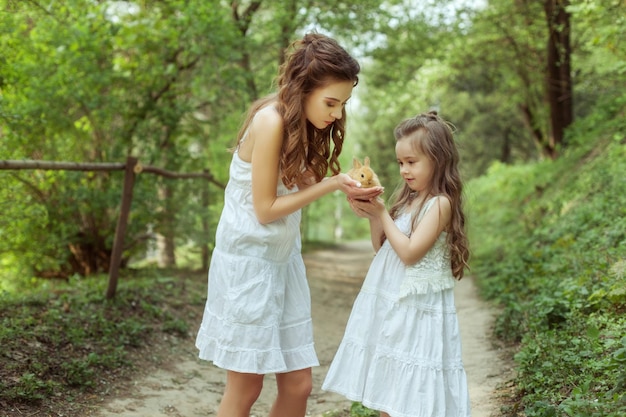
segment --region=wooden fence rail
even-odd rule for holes
[[[80,171],[106,171],[125,170],[127,163],[89,163],[67,162],[52,161],[30,160],[0,160],[0,170],[57,170]],[[134,170],[136,174],[143,172],[150,173],[172,179],[186,179],[203,178],[221,188],[225,188],[224,184],[216,180],[210,172],[186,173],[178,173],[170,171],[157,167],[148,165],[144,166],[137,160]]]
[[[215,179],[208,170],[198,173],[178,173],[148,165],[144,166],[135,157],[128,157],[125,163],[89,163],[54,161],[28,160],[0,160],[0,170],[58,170],[81,171],[112,171],[121,170],[125,171],[120,212],[116,228],[109,269],[109,280],[106,295],[107,300],[115,297],[118,281],[124,242],[133,195],[133,191],[136,175],[143,172],[157,175],[172,179],[191,179],[200,178],[208,181],[223,189],[225,185]]]

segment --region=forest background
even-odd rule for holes
[[[505,0],[473,1],[363,0],[358,2],[286,0],[258,1],[176,0],[97,1],[93,0],[0,0],[0,161],[58,161],[82,163],[125,163],[128,157],[173,172],[200,172],[211,178],[178,180],[138,173],[122,259],[126,274],[171,288],[172,282],[159,279],[159,271],[206,269],[228,175],[229,151],[249,103],[273,89],[273,79],[289,44],[308,30],[335,36],[362,64],[362,75],[347,108],[349,123],[341,164],[347,171],[353,157],[369,156],[390,196],[398,181],[392,129],[402,119],[433,108],[455,125],[465,181],[473,256],[472,271],[485,297],[502,307],[494,332],[500,342],[514,347],[517,369],[514,398],[502,415],[553,416],[622,416],[626,411],[626,275],[626,150],[626,4],[621,0]],[[85,311],[106,307],[101,286],[109,267],[124,178],[122,172],[0,169],[0,341],[6,352],[57,343],[69,343],[67,337],[96,338],[94,334],[63,331],[58,340],[36,333],[58,327],[70,298],[81,294]],[[122,316],[97,318],[115,322],[117,339],[56,369],[40,360],[21,361],[9,353],[2,355],[4,373],[11,369],[12,377],[0,381],[0,401],[44,401],[60,389],[88,391],[95,369],[124,364],[124,346],[139,346],[149,326]],[[308,244],[367,238],[367,222],[350,214],[342,194],[325,197],[304,210],[303,237]],[[116,302],[121,304],[132,291],[159,291],[160,286],[123,288]],[[185,333],[184,317],[167,316],[168,329]],[[163,323],[163,310],[141,307]],[[23,342],[35,336],[38,346]],[[66,321],[93,320],[94,315]]]

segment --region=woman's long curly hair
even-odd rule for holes
[[[237,143],[241,140],[256,112],[265,106],[275,103],[277,110],[284,120],[284,133],[279,166],[282,183],[290,189],[308,175],[313,175],[316,182],[320,181],[327,175],[329,168],[334,176],[342,171],[338,158],[341,152],[345,135],[346,117],[345,109],[342,110],[342,117],[324,129],[317,129],[307,120],[304,111],[305,100],[310,93],[333,82],[350,81],[356,86],[358,82],[359,64],[333,39],[321,34],[311,33],[306,35],[300,40],[293,42],[287,52],[285,62],[281,66],[276,81],[278,92],[256,101],[251,108],[238,136]]]
[[[421,151],[433,164],[434,171],[429,189],[423,191],[424,195],[444,196],[448,198],[451,204],[452,212],[450,224],[447,230],[447,243],[450,251],[452,272],[457,279],[461,279],[464,274],[464,269],[468,268],[469,252],[469,244],[465,229],[465,216],[463,210],[463,186],[460,174],[458,169],[459,155],[454,141],[452,125],[441,118],[434,112],[425,113],[403,121],[394,129],[395,140],[409,139],[414,149]],[[392,219],[398,217],[406,206],[415,198],[415,192],[405,183],[394,195],[394,202],[391,207],[390,212]],[[418,221],[415,217],[413,229]]]

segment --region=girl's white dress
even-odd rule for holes
[[[454,281],[451,277],[450,265],[445,244],[446,233],[442,233],[435,245],[421,261],[407,269],[386,240],[374,258],[353,307],[344,336],[321,389],[339,393],[351,400],[361,402],[369,408],[386,412],[392,417],[470,417],[470,403],[467,383],[461,355],[461,343],[453,293]],[[411,230],[411,213],[404,213],[395,220],[396,225],[408,236]],[[420,217],[433,205],[434,199],[428,202],[422,210]],[[431,278],[424,278],[420,272],[431,271]]]
[[[216,245],[211,258],[208,280],[208,294],[202,322],[195,342],[201,359],[212,361],[216,366],[237,372],[263,374],[292,371],[319,365],[314,348],[310,296],[304,263],[301,255],[300,220],[300,210],[269,224],[263,225],[258,222],[253,209],[251,185],[251,164],[241,159],[235,151],[230,167],[230,176],[225,192],[225,202],[216,233]],[[279,196],[295,191],[287,189],[280,181],[276,188]]]

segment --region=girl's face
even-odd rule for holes
[[[410,139],[402,138],[396,142],[396,151],[397,161],[399,165],[400,173],[409,188],[415,191],[420,192],[428,189],[434,172],[434,166],[432,161],[421,151],[413,147]]]
[[[312,125],[321,130],[326,128],[336,120],[341,119],[343,109],[346,103],[351,96],[354,84],[352,81],[334,81],[322,87],[314,90],[305,98],[304,108],[305,116]]]

